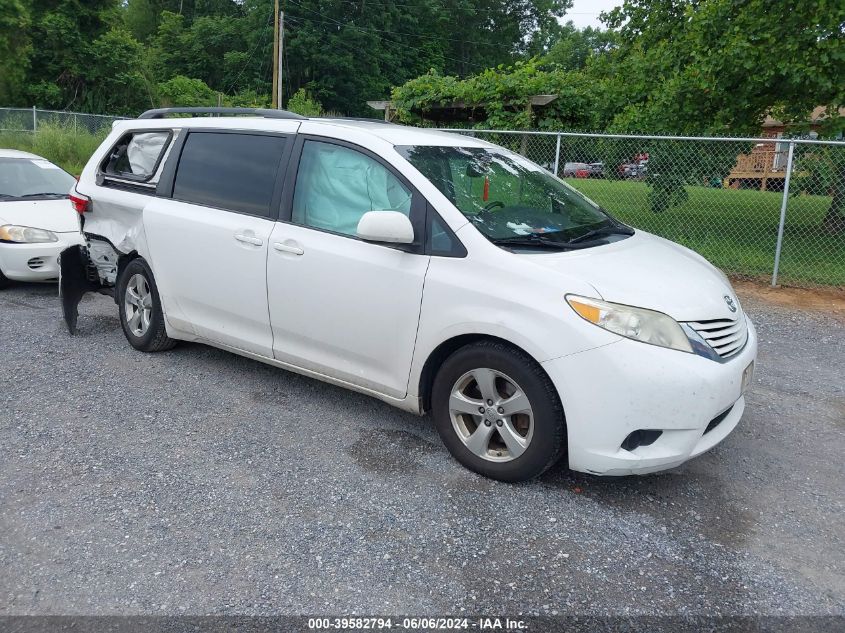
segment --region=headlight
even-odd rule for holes
[[[679,323],[667,315],[656,311],[608,302],[567,294],[566,300],[576,313],[586,320],[602,328],[628,338],[655,345],[687,352],[693,352],[690,342]]]
[[[45,243],[58,241],[58,237],[53,232],[41,229],[29,227],[13,225],[5,225],[0,228],[0,241],[19,243]]]

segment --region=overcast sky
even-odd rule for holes
[[[599,20],[599,14],[603,11],[607,11],[622,4],[621,0],[574,0],[572,8],[563,18],[564,21],[572,21],[576,27],[582,28],[588,26],[599,27],[603,27]]]

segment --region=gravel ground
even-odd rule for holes
[[[483,479],[461,468],[445,451],[428,419],[406,414],[374,400],[201,345],[184,344],[169,352],[150,356],[132,350],[123,338],[114,304],[105,296],[88,296],[80,307],[80,335],[71,338],[62,325],[54,286],[24,285],[0,292],[0,614],[461,614],[845,614],[845,485],[845,321],[819,313],[773,306],[749,296],[742,302],[759,328],[761,354],[745,417],[735,432],[715,450],[669,473],[637,478],[599,479],[555,469],[533,484],[508,485]]]

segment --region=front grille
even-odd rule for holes
[[[28,260],[27,264],[29,268],[33,270],[37,270],[43,267],[46,262],[44,258],[40,257],[35,257]]]
[[[716,352],[720,357],[725,358],[731,357],[741,351],[748,339],[748,326],[744,315],[740,313],[735,319],[715,319],[688,323]]]

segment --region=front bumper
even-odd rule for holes
[[[604,475],[644,474],[674,467],[710,449],[724,439],[738,424],[745,406],[742,390],[743,373],[757,355],[757,335],[752,323],[748,319],[749,337],[743,350],[726,362],[721,363],[695,355],[624,339],[598,348],[545,362],[543,366],[558,389],[565,411],[568,434],[569,465],[573,470]],[[636,430],[658,430],[662,432],[653,443],[628,450],[621,447],[627,437]],[[708,432],[708,425],[725,411],[730,411]]]
[[[27,244],[16,244],[0,243],[0,269],[7,278],[18,281],[48,281],[57,280],[59,276],[58,258],[61,252],[70,246],[85,243],[84,238],[80,232],[57,233],[58,242]]]

